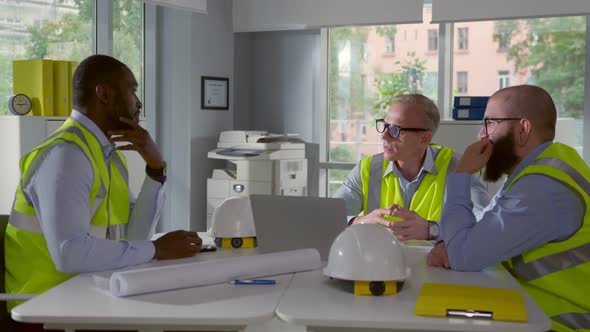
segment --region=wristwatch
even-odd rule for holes
[[[156,169],[152,168],[147,164],[146,163],[145,171],[147,175],[153,179],[161,178],[166,176],[167,165],[165,161],[162,161],[162,166],[160,169]]]
[[[435,221],[428,221],[429,223],[429,238],[430,240],[434,240],[438,238],[440,234],[440,228],[439,224]]]

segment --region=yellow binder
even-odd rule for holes
[[[54,106],[53,95],[53,66],[51,60],[13,60],[13,93],[17,94],[21,93],[26,95],[32,100],[32,111],[29,115],[42,116],[54,116],[53,110]]]
[[[53,62],[53,81],[54,103],[54,116],[69,116],[71,103],[69,98],[70,82],[71,82],[69,73],[70,69],[69,61],[58,60]]]
[[[495,320],[519,322],[527,322],[527,317],[526,308],[522,292],[518,290],[499,288],[491,288],[459,285],[445,284],[425,283],[422,289],[414,310],[414,314],[418,316],[451,317],[491,319]]]
[[[68,115],[69,115],[74,106],[73,104],[72,95],[72,90],[73,76],[74,72],[78,65],[78,62],[72,61],[70,61],[68,67],[69,71],[68,88],[68,99],[69,105],[68,110]]]

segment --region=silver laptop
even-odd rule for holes
[[[344,200],[332,198],[306,197],[263,195],[250,195],[251,204],[256,231],[258,247],[262,252],[271,252],[309,248],[316,248],[319,252],[322,260],[327,260],[332,242],[347,225]]]

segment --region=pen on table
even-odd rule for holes
[[[229,282],[232,284],[237,285],[269,285],[276,284],[276,281],[271,279],[245,279],[239,280],[241,279],[237,279]]]

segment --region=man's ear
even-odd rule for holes
[[[433,135],[432,131],[428,130],[429,131],[425,131],[421,138],[421,143],[425,143],[427,144],[431,143],[433,136]]]
[[[95,93],[97,97],[97,98],[101,103],[108,104],[111,97],[111,93],[110,89],[107,85],[103,84],[97,84],[95,88]]]
[[[519,125],[520,123],[520,128],[518,138],[518,142],[521,146],[522,145],[526,144],[530,138],[532,133],[532,124],[529,119],[524,118],[520,120]]]

